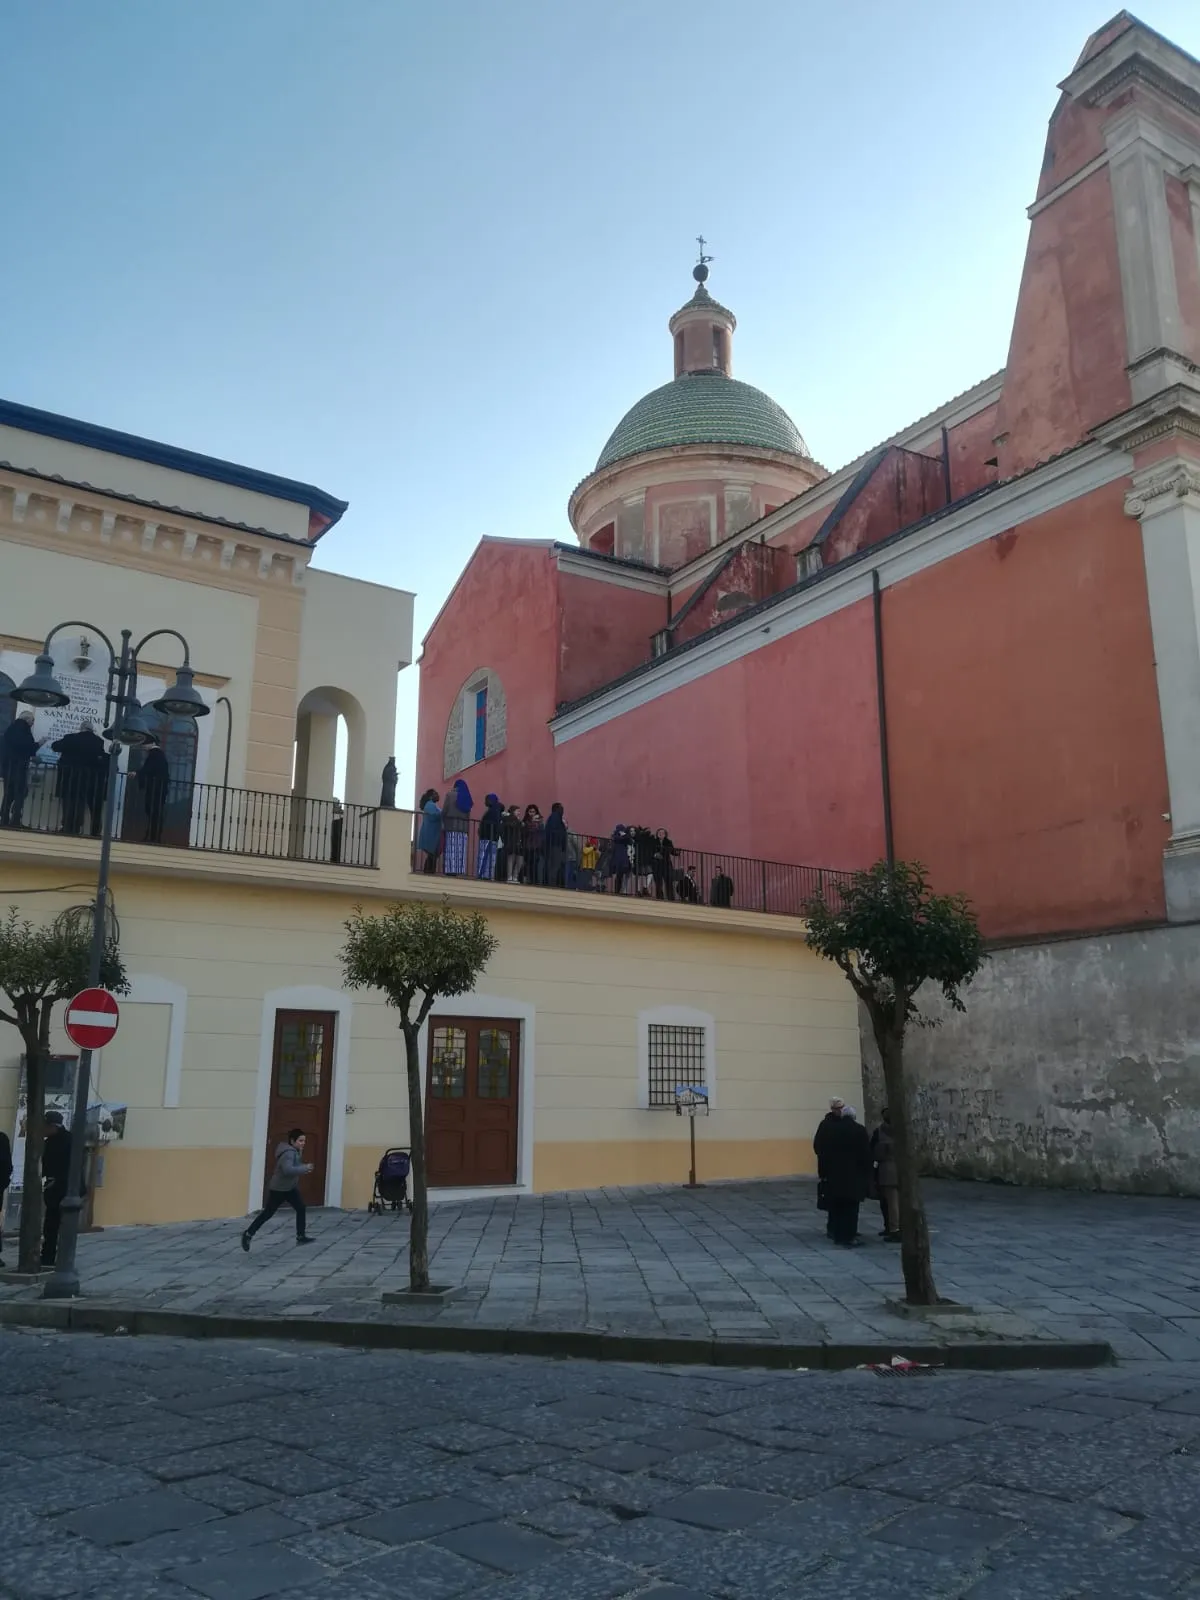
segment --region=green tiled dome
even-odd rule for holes
[[[598,459],[597,471],[615,462],[643,452],[687,444],[745,445],[808,457],[808,449],[800,433],[783,409],[762,391],[718,372],[686,374],[645,395],[628,411],[610,437]]]

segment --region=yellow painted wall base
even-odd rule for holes
[[[580,1142],[536,1143],[534,1149],[534,1187],[539,1192],[548,1192],[657,1183],[687,1183],[690,1160],[686,1128],[680,1138],[668,1140],[588,1143]],[[697,1126],[697,1182],[786,1176],[814,1173],[815,1163],[811,1142],[800,1140],[770,1140],[722,1141],[705,1139],[702,1120]]]
[[[110,1145],[105,1152],[104,1181],[94,1195],[94,1222],[103,1227],[245,1216],[250,1169],[250,1150],[231,1148],[200,1148],[156,1149]]]

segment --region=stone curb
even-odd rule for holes
[[[551,1357],[653,1364],[842,1370],[869,1363],[889,1363],[894,1356],[956,1370],[1006,1370],[1094,1368],[1115,1362],[1113,1348],[1106,1342],[1037,1341],[977,1342],[936,1345],[898,1341],[863,1344],[826,1342],[813,1345],[518,1328],[451,1326],[328,1319],[304,1321],[295,1318],[160,1310],[135,1306],[39,1301],[0,1304],[0,1324],[53,1331],[217,1339],[247,1339],[330,1344],[348,1347]]]

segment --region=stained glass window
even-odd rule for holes
[[[325,1045],[325,1024],[313,1021],[285,1022],[280,1028],[277,1070],[277,1094],[282,1099],[301,1099],[318,1098],[321,1093],[321,1082]]]
[[[507,1030],[497,1029],[481,1029],[478,1038],[477,1092],[480,1099],[508,1099],[511,1093],[511,1036]]]
[[[439,1026],[433,1030],[430,1071],[430,1087],[434,1097],[444,1099],[461,1099],[465,1096],[467,1035],[464,1029],[451,1026]]]

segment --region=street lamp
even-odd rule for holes
[[[183,646],[184,664],[177,670],[175,683],[151,705],[164,715],[197,718],[210,710],[194,686],[188,641],[175,629],[155,629],[134,646],[130,646],[131,630],[122,630],[119,654],[103,630],[74,620],[57,625],[47,636],[32,675],[8,693],[13,700],[35,707],[62,707],[71,700],[55,677],[50,645],[55,635],[69,628],[91,628],[109,648],[109,663],[105,715],[110,725],[103,730],[110,743],[103,800],[100,856],[87,987],[99,985],[105,942],[107,902],[120,747],[150,743],[155,735],[136,696],[139,654],[151,639],[171,635]],[[66,1196],[61,1203],[62,1220],[54,1271],[43,1287],[43,1297],[53,1299],[75,1298],[81,1290],[75,1257],[82,1200],[80,1195],[91,1077],[91,1049],[81,1049],[76,1079]]]

